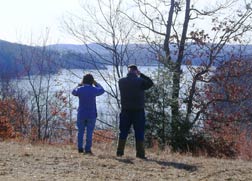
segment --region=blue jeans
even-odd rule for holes
[[[91,151],[92,143],[92,139],[93,133],[95,126],[96,118],[92,118],[94,119],[77,120],[78,134],[78,144],[77,142],[78,149],[83,149],[83,140],[85,129],[86,127],[86,140],[85,151]]]
[[[144,110],[122,110],[121,114],[120,115],[120,123],[119,128],[120,130],[119,139],[123,139],[123,140],[127,139],[127,138],[131,125],[133,125],[135,136],[136,141],[144,141],[144,136],[145,118],[145,114]]]

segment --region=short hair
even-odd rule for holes
[[[92,85],[94,81],[94,79],[92,75],[90,74],[86,74],[83,78],[82,84],[83,83],[84,84],[88,84]]]
[[[134,70],[138,70],[137,66],[134,64],[132,64],[128,66],[129,69]]]

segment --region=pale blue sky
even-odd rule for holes
[[[52,42],[67,43],[77,43],[72,39],[65,33],[60,29],[60,22],[63,16],[67,12],[76,12],[80,7],[79,0],[0,0],[0,26],[1,24],[0,33],[0,39],[12,42],[17,42],[30,41],[32,35],[35,42],[37,37],[44,33],[47,27],[50,29],[50,38]]]
[[[47,27],[50,31],[49,38],[50,41],[49,44],[60,43],[81,43],[76,41],[61,28],[61,22],[65,13],[69,12],[77,14],[76,13],[81,10],[80,3],[81,0],[0,0],[0,39],[12,42],[18,42],[27,44],[38,41],[39,37],[45,33]],[[198,6],[202,8],[209,7],[217,2],[222,2],[222,0],[193,0]],[[95,1],[93,0],[89,0],[90,2]]]

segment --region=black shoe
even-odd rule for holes
[[[118,156],[116,157],[121,157],[125,154],[124,153],[123,151],[117,151],[116,155]]]
[[[84,152],[83,149],[78,149],[79,154],[80,153],[83,153]]]
[[[145,155],[144,142],[142,141],[136,141],[136,157],[144,160],[147,160],[147,156],[146,158]]]
[[[116,155],[119,157],[122,157],[124,154],[124,150],[126,142],[126,139],[119,139],[118,144]]]

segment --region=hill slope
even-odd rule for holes
[[[90,156],[77,153],[74,146],[59,146],[37,145],[9,142],[0,142],[0,180],[76,180],[161,180],[245,180],[252,180],[252,163],[238,160],[209,159],[200,157],[198,158],[173,154],[163,153],[158,155],[147,150],[147,153],[150,159],[146,161],[141,160],[134,157],[134,151],[128,148],[126,151],[126,156],[122,158],[118,158],[114,156],[115,148],[106,146],[94,145],[95,156]]]

